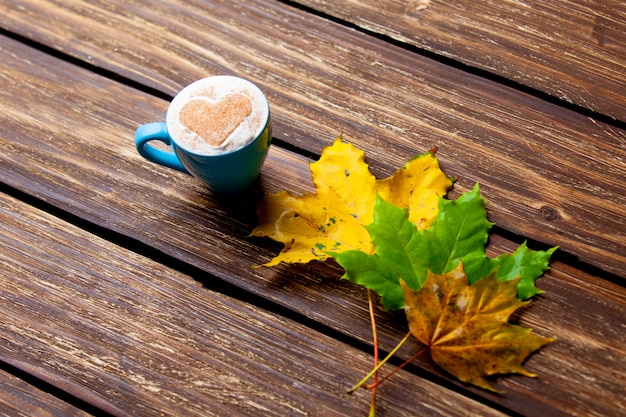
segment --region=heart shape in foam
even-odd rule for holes
[[[250,99],[247,95],[240,93],[230,93],[221,97],[216,101],[211,101],[201,98],[190,100],[182,107],[179,113],[180,122],[210,145],[218,147],[222,145],[235,129],[242,124],[252,111],[252,104]]]

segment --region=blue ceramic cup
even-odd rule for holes
[[[271,118],[268,100],[255,85],[239,77],[227,76],[215,76],[199,80],[186,87],[173,99],[168,108],[165,122],[154,122],[140,126],[135,133],[135,144],[140,155],[150,161],[188,174],[203,181],[213,191],[221,193],[236,193],[250,186],[258,176],[265,160],[271,143]],[[149,143],[154,140],[162,142],[171,147],[171,151],[160,149]]]

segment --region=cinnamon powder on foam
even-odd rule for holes
[[[179,116],[181,123],[195,133],[207,143],[212,146],[219,147],[232,133],[252,112],[252,104],[250,98],[246,95],[239,93],[232,93],[224,96],[216,103],[210,103],[205,100],[199,99],[195,99],[186,103],[180,111]]]

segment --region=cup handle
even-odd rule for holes
[[[141,156],[150,161],[182,172],[190,175],[186,168],[182,164],[176,155],[173,151],[168,152],[157,148],[149,144],[150,141],[155,140],[161,141],[167,145],[171,145],[171,140],[167,130],[166,122],[155,122],[142,125],[137,130],[135,136],[135,143],[137,150]]]

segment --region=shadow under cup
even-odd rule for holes
[[[135,144],[140,155],[152,162],[189,174],[203,181],[212,190],[219,193],[237,193],[249,187],[257,178],[265,160],[271,143],[272,135],[271,117],[269,111],[269,104],[267,119],[263,128],[253,140],[242,147],[223,154],[204,154],[194,152],[177,144],[175,139],[170,135],[165,122],[156,122],[143,125],[138,128],[135,135]],[[166,151],[157,148],[148,143],[153,140],[158,140],[172,147],[172,151]]]

